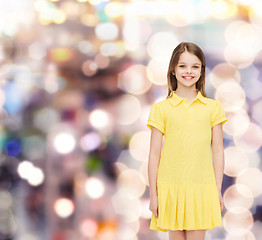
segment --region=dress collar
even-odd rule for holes
[[[176,91],[171,91],[171,92],[168,98],[167,99],[173,106],[177,106],[179,103],[185,99],[187,98],[184,98],[180,97],[174,92]],[[196,99],[199,99],[202,103],[206,104],[207,102],[207,98],[202,95],[201,93],[202,92],[198,90],[198,95],[197,93]]]

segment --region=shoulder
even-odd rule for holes
[[[220,104],[219,100],[214,99],[207,97],[205,97],[207,104],[213,107],[214,107],[219,104]]]
[[[168,108],[169,104],[168,100],[166,99],[162,99],[164,100],[161,100],[157,102],[154,103],[153,105],[154,105],[159,108],[159,109],[164,111]]]

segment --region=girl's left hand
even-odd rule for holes
[[[223,204],[224,206],[223,199],[221,193],[221,191],[218,191],[219,196],[220,208],[222,212],[223,208]]]

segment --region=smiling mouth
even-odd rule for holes
[[[191,76],[183,76],[184,79],[189,80],[191,80],[195,77]]]

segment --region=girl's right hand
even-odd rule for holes
[[[158,217],[158,197],[156,196],[152,197],[150,197],[150,203],[149,210],[153,213],[156,218]]]

